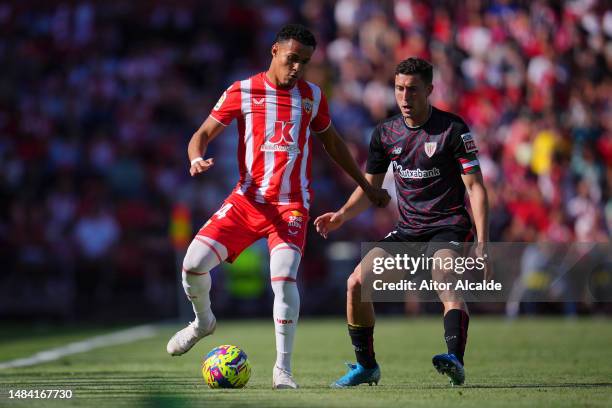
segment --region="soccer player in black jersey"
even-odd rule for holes
[[[488,212],[487,195],[477,159],[477,148],[468,127],[459,116],[432,107],[427,99],[433,90],[431,64],[419,58],[408,58],[397,66],[395,74],[395,97],[401,113],[380,123],[372,134],[365,178],[375,187],[381,187],[388,167],[392,163],[397,193],[400,218],[396,228],[384,238],[381,242],[428,242],[437,244],[433,257],[459,256],[456,244],[473,240],[472,223],[465,204],[465,192],[468,192],[477,236],[476,255],[486,257],[486,245],[488,238]],[[379,383],[380,369],[375,359],[373,336],[375,318],[373,304],[360,298],[364,279],[372,270],[362,270],[363,261],[347,280],[347,314],[349,334],[356,353],[357,363],[350,365],[348,373],[334,383],[332,387],[354,386],[363,383]],[[444,297],[437,292],[444,306],[444,327],[448,353],[434,356],[433,363],[438,371],[448,375],[452,385],[462,385],[465,377],[463,362],[469,319],[467,307],[462,298],[456,296]],[[357,188],[342,208],[335,212],[322,215],[315,220],[317,231],[324,237],[369,207],[370,203],[362,190]],[[431,273],[434,280],[443,281],[452,274],[452,270],[433,267]]]

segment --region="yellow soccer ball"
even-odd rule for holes
[[[208,353],[204,359],[202,370],[203,377],[210,388],[243,388],[249,380],[251,375],[251,367],[245,352],[238,347],[231,345],[222,345],[215,348]]]

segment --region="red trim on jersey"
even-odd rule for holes
[[[215,254],[217,257],[220,263],[224,262],[223,261],[219,253],[213,245],[212,245],[202,238],[198,236],[196,236],[195,239],[209,247]]]

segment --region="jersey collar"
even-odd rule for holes
[[[267,71],[265,71],[261,73],[261,74],[265,82],[266,83],[273,89],[279,91],[292,91],[297,85],[299,81],[300,80],[296,81],[296,83],[293,87],[289,88],[281,88],[276,85],[267,77],[266,72]]]
[[[429,106],[429,111],[427,119],[420,125],[416,126],[409,126],[406,122],[405,118],[402,115],[402,120],[405,126],[410,130],[416,130],[421,128],[428,122],[431,117],[433,109],[432,105],[430,103]]]

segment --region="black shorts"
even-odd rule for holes
[[[423,281],[432,280],[432,270],[435,260],[434,254],[440,249],[450,249],[456,253],[455,257],[468,257],[473,242],[474,234],[469,230],[453,227],[443,227],[429,230],[421,234],[408,234],[404,231],[398,230],[393,231],[381,240],[375,243],[368,243],[362,246],[362,259],[367,261],[361,265],[363,270],[368,271],[372,268],[373,274],[362,275],[364,287],[370,287],[372,280],[381,279],[387,282],[398,282],[405,279],[415,283],[419,288]],[[374,258],[366,257],[373,249],[381,249],[388,254],[388,258],[397,258],[397,263],[392,262],[390,266],[382,266],[386,264],[375,265],[375,260],[381,258],[380,253],[373,253]],[[440,298],[435,290],[418,290],[418,296],[422,301],[436,301]],[[376,297],[378,292],[375,291],[371,298],[375,301],[382,301],[385,297]],[[374,266],[383,267],[382,271],[374,272]],[[444,255],[441,259],[447,259],[449,255]],[[416,267],[413,262],[421,261]]]
[[[466,254],[469,249],[474,238],[474,233],[470,230],[449,226],[451,227],[441,227],[429,230],[420,234],[409,234],[398,229],[391,232],[382,239],[377,242],[382,243],[406,243],[405,247],[405,251],[417,256],[421,254],[427,257],[431,257],[437,250],[444,249],[449,249],[454,251],[461,255]]]

